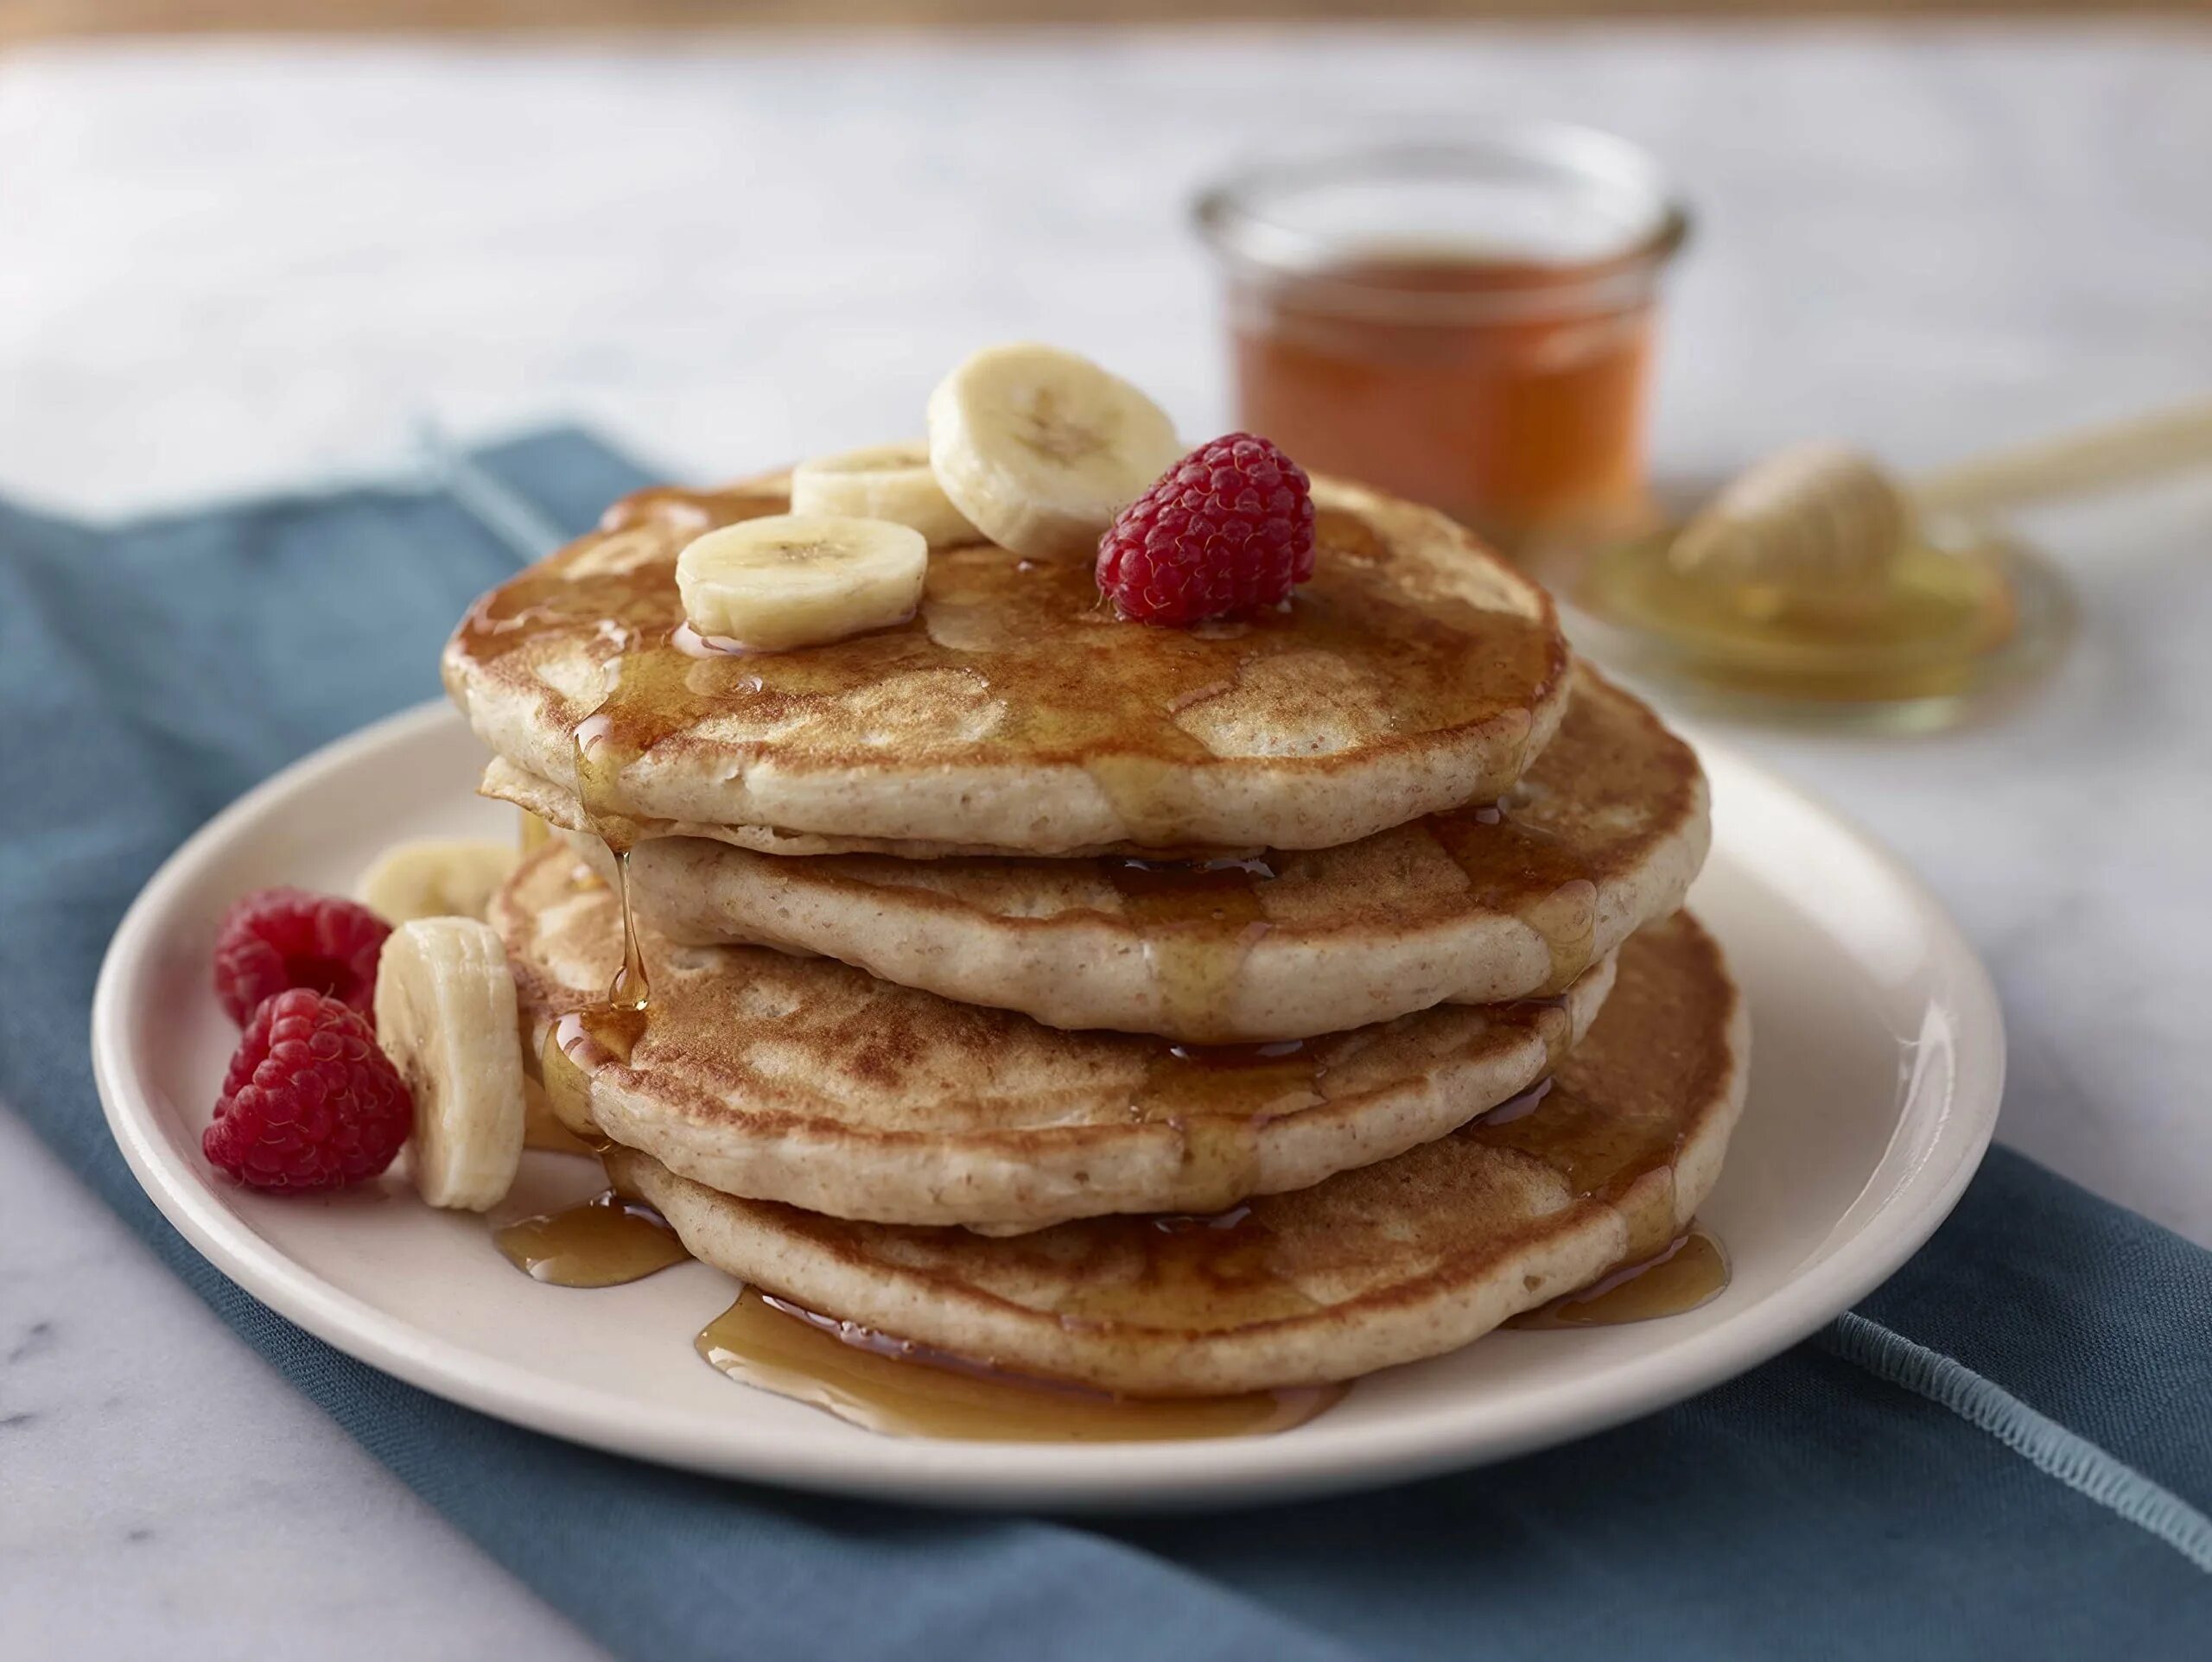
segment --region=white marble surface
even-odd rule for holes
[[[1225,416],[1207,272],[1179,219],[1181,197],[1225,157],[1284,139],[1449,130],[1474,118],[1556,115],[1598,122],[1655,146],[1690,184],[1705,219],[1678,289],[1659,411],[1662,460],[1705,471],[1803,434],[1842,433],[1910,465],[2212,389],[2212,35],[2140,25],[2095,32],[1633,31],[1227,35],[543,50],[238,46],[35,53],[0,63],[0,490],[94,515],[396,462],[422,416],[471,435],[553,415],[586,418],[676,470],[705,475],[910,429],[940,367],[981,339],[1040,333],[1097,352],[1161,394],[1192,431]],[[592,1650],[294,1396],[0,1117],[0,1655],[581,1657]],[[1994,968],[2014,1029],[2004,1136],[2098,1189],[2212,1243],[2212,1025],[2203,1017],[2212,764],[2212,482],[2038,521],[2084,595],[2083,644],[2053,688],[2005,720],[1938,739],[1891,744],[1733,735],[1877,828],[1946,897]]]

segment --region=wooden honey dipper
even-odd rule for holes
[[[1722,490],[1684,526],[1668,549],[1667,560],[1677,575],[1729,593],[1740,611],[1760,618],[1790,613],[1843,623],[1878,607],[1895,561],[1923,514],[1962,515],[2096,492],[2212,463],[2212,401],[1990,454],[1904,482],[1862,452],[1824,441],[1793,447],[1756,465]]]

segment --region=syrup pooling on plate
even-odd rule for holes
[[[1347,1387],[1332,1386],[1188,1399],[1131,1399],[1017,1376],[804,1310],[749,1288],[694,1342],[700,1355],[731,1378],[814,1405],[868,1429],[896,1435],[1006,1441],[1133,1441],[1262,1435],[1302,1424],[1342,1399]]]
[[[1553,1329],[1624,1324],[1686,1313],[1703,1306],[1725,1291],[1731,1277],[1727,1256],[1718,1240],[1701,1227],[1694,1227],[1670,1242],[1656,1255],[1618,1267],[1586,1288],[1511,1318],[1507,1325],[1524,1329]]]
[[[820,1408],[866,1428],[898,1435],[1027,1441],[1154,1440],[1267,1434],[1300,1425],[1342,1399],[1349,1387],[1338,1385],[1193,1398],[1132,1399],[1018,1374],[809,1311],[749,1288],[694,1341],[699,1354],[731,1378]],[[1314,1303],[1275,1274],[1268,1259],[1268,1234],[1241,1208],[1217,1216],[1116,1220],[1141,1246],[1140,1274],[1092,1291],[1065,1313],[1070,1321],[1110,1319],[1129,1310],[1192,1328],[1241,1324],[1314,1310]],[[506,1225],[494,1235],[502,1254],[536,1281],[585,1290],[626,1285],[685,1260],[689,1253],[652,1207],[611,1189],[584,1202]]]
[[[1387,739],[1464,726],[1529,707],[1566,674],[1565,646],[1546,618],[1479,607],[1399,575],[1376,535],[1357,515],[1325,509],[1317,517],[1317,574],[1285,606],[1247,620],[1173,630],[1122,623],[1101,602],[1087,562],[1024,561],[988,544],[935,551],[918,617],[899,626],[784,654],[686,650],[677,637],[685,620],[673,573],[682,543],[709,527],[785,511],[780,495],[662,493],[640,509],[617,508],[602,532],[503,586],[473,607],[457,640],[462,655],[486,661],[528,647],[569,646],[614,671],[592,721],[578,793],[599,818],[615,818],[623,773],[656,746],[719,717],[721,733],[755,734],[760,756],[773,754],[774,737],[821,716],[861,766],[890,754],[908,765],[989,756],[1010,766],[1081,766],[1118,811],[1136,841],[1162,847],[1194,842],[1166,786],[1173,770],[1216,759],[1189,723],[1193,713],[1256,673],[1305,683],[1304,659],[1357,666],[1361,698]],[[868,731],[854,734],[855,710],[881,695]],[[1293,755],[1267,758],[1272,765],[1298,766]]]
[[[671,1228],[651,1208],[609,1190],[590,1200],[556,1211],[521,1220],[497,1230],[494,1240],[503,1255],[535,1280],[569,1288],[599,1288],[627,1284],[683,1261],[690,1256]]]
[[[747,1293],[697,1338],[699,1353],[730,1377],[809,1403],[872,1429],[903,1434],[1024,1440],[1165,1437],[1249,1434],[1303,1423],[1343,1396],[1339,1387],[1187,1400],[1127,1400],[1038,1381]],[[1116,1216],[1068,1222],[1029,1235],[965,1241],[958,1231],[932,1232],[970,1252],[1033,1258],[1060,1271],[1070,1291],[1052,1307],[1062,1323],[1211,1334],[1296,1320],[1326,1310],[1286,1260],[1268,1213],[1295,1196],[1234,1206],[1213,1215]],[[1672,1165],[1680,1137],[1629,1111],[1616,1126],[1572,1091],[1548,1080],[1458,1133],[1474,1141],[1530,1155],[1560,1174],[1579,1196],[1619,1205],[1641,1194],[1632,1212],[1629,1262],[1586,1291],[1522,1319],[1524,1326],[1584,1326],[1643,1319],[1697,1307],[1726,1285],[1726,1259],[1702,1231],[1672,1238]],[[629,1278],[624,1263],[604,1268],[596,1238],[578,1244],[552,1278],[570,1285],[608,1285]],[[539,1228],[608,1226],[610,1208],[652,1229],[658,1221],[613,1196],[533,1223]],[[659,1249],[677,1262],[682,1248],[668,1242]],[[663,1266],[646,1257],[639,1272]]]

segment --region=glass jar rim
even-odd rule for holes
[[[1192,218],[1202,239],[1231,270],[1249,276],[1295,278],[1300,308],[1400,320],[1481,321],[1563,308],[1592,312],[1637,303],[1649,296],[1658,271],[1683,244],[1692,226],[1689,211],[1655,160],[1640,147],[1598,130],[1560,123],[1531,123],[1465,132],[1450,140],[1387,143],[1306,152],[1246,165],[1203,190],[1192,203]],[[1541,171],[1639,206],[1635,230],[1601,253],[1548,259],[1515,255],[1510,263],[1529,273],[1525,282],[1496,281],[1478,289],[1421,290],[1365,282],[1338,263],[1346,251],[1399,244],[1306,229],[1267,214],[1262,199],[1383,181],[1471,181],[1503,166]]]

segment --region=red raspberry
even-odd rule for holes
[[[210,1162],[251,1187],[308,1191],[340,1186],[376,1175],[389,1166],[412,1131],[411,1094],[364,1018],[341,1001],[302,987],[279,993],[258,1005],[232,1060],[212,1121],[203,1136],[203,1151]]]
[[[1285,602],[1294,586],[1312,577],[1315,559],[1314,511],[1307,475],[1272,442],[1250,435],[1235,432],[1192,451],[1118,516],[1101,542],[1096,579],[1122,618],[1170,626],[1255,612]]]
[[[214,954],[214,988],[226,1012],[242,1027],[264,999],[290,988],[307,988],[337,999],[371,1021],[378,955],[391,928],[372,912],[348,900],[282,886],[252,893],[234,903],[224,917]]]

